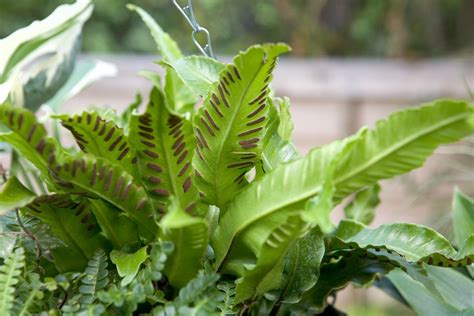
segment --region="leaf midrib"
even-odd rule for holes
[[[319,193],[321,186],[318,186],[316,191],[308,190],[306,194],[302,194],[292,199],[291,203],[275,207],[265,212],[260,213],[261,215],[254,218],[250,221],[247,221],[242,225],[237,228],[232,236],[228,245],[225,250],[225,253],[221,260],[218,264],[219,268],[224,263],[229,252],[236,238],[245,228],[267,216],[271,213],[283,207],[296,203],[309,196]],[[424,132],[415,133],[416,138],[412,137],[407,138],[412,142],[419,138],[428,134],[438,129],[444,128],[448,125],[452,124],[458,120],[463,120],[470,113],[463,113],[445,120],[435,125],[431,128],[424,130]],[[342,182],[347,180],[347,176],[341,180],[335,180],[334,185],[336,186]],[[401,146],[391,146],[391,151],[401,148]],[[357,170],[361,171],[369,167],[368,165],[364,168],[358,168]],[[405,142],[402,142],[403,146],[407,144],[406,140]],[[353,172],[350,174],[354,175],[356,173]],[[381,160],[382,157],[376,160]],[[375,159],[371,159],[371,161]]]

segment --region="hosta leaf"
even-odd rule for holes
[[[115,249],[122,249],[125,245],[139,242],[139,238],[137,224],[134,222],[118,209],[110,204],[99,199],[89,199],[92,206],[92,212],[106,237],[112,244]]]
[[[163,94],[157,87],[151,91],[150,100],[145,113],[139,116],[132,116],[130,124],[130,140],[137,152],[138,158],[138,163],[143,182],[149,193],[158,203],[158,207],[163,213],[170,194],[175,196],[179,205],[188,212],[194,211],[198,197],[197,192],[191,180],[193,172],[191,163],[195,142],[192,136],[191,122],[185,119],[171,114],[166,108]]]
[[[127,137],[121,128],[111,121],[106,121],[99,116],[97,112],[83,112],[82,114],[71,117],[66,115],[56,116],[62,120],[62,125],[70,131],[74,137],[78,145],[83,152],[99,157],[103,158],[113,164],[119,164],[133,176],[138,178],[138,171],[136,165],[137,160],[135,150],[130,144]]]
[[[12,176],[7,181],[4,185],[0,192],[0,216],[6,213],[15,209],[23,207],[33,201],[36,196],[35,194],[22,185],[20,181],[16,177]]]
[[[370,185],[374,185],[379,180],[406,172],[420,165],[424,160],[438,145],[454,141],[473,132],[471,123],[473,110],[468,104],[463,102],[437,101],[430,105],[401,111],[390,116],[387,120],[379,122],[374,130],[368,132],[364,129],[350,139],[343,142],[336,142],[313,150],[304,158],[281,166],[252,183],[235,197],[226,213],[222,217],[212,241],[218,261],[224,259],[238,235],[246,228],[270,214],[285,211],[293,205],[301,204],[309,198],[321,193],[325,170],[343,148],[351,143],[352,149],[338,164],[333,181],[336,191],[336,199]],[[355,179],[352,183],[346,175],[352,174]],[[370,152],[372,156],[365,156],[365,151]],[[381,151],[378,156],[375,152],[376,148]],[[367,165],[368,160],[374,165]],[[372,160],[376,156],[381,159]],[[372,143],[369,147],[369,139]],[[364,155],[364,160],[360,159]]]
[[[345,214],[347,218],[360,222],[367,225],[371,223],[374,217],[375,209],[380,202],[379,196],[380,188],[379,184],[374,184],[376,185],[371,186],[356,193],[353,199],[344,209]]]
[[[32,163],[41,173],[43,179],[48,179],[48,161],[55,152],[56,148],[53,140],[48,138],[46,130],[42,124],[38,123],[34,114],[27,110],[20,108],[15,108],[8,105],[0,105],[0,122],[8,127],[12,133],[4,134],[0,134],[0,141],[5,141],[12,145],[18,153]]]
[[[266,240],[259,253],[255,265],[250,265],[244,266],[243,276],[237,280],[235,303],[239,303],[243,301],[265,293],[280,286],[285,254],[294,241],[308,230],[309,225],[303,222],[297,214],[296,216],[289,217],[287,222],[274,230]]]
[[[194,94],[184,83],[179,77],[174,69],[168,68],[165,77],[165,96],[167,101],[166,105],[171,113],[175,115],[184,116],[189,112],[193,112],[193,107],[197,99]],[[139,7],[131,4],[127,5],[130,10],[135,11],[139,14],[143,21],[149,29],[152,36],[156,43],[159,52],[165,62],[174,62],[183,57],[183,56],[177,44],[156,22],[148,13]]]
[[[288,51],[287,45],[276,44],[276,45],[255,46],[240,54],[234,59],[233,64],[226,66],[219,76],[219,82],[214,84],[202,107],[194,118],[194,127],[197,144],[196,150],[197,154],[193,160],[193,164],[197,172],[197,186],[205,202],[220,207],[222,211],[236,193],[244,184],[244,176],[255,164],[261,154],[262,146],[261,140],[265,133],[264,128],[267,122],[267,98],[269,91],[268,85],[272,78],[271,73],[275,66],[279,55]]]
[[[147,260],[148,256],[147,251],[147,247],[143,247],[134,253],[130,254],[121,252],[113,250],[110,254],[110,258],[112,262],[116,265],[118,274],[123,278],[121,282],[121,286],[125,286],[131,283],[136,276],[139,270],[141,264],[142,264]]]
[[[166,262],[164,271],[170,284],[177,287],[183,287],[192,279],[197,276],[198,272],[202,267],[202,263],[203,257],[208,245],[208,228],[207,223],[204,219],[190,216],[184,210],[174,203],[172,205],[168,214],[164,216],[160,223],[161,231],[160,238],[165,241],[171,241],[174,245],[174,250]]]
[[[337,196],[341,198],[366,186],[373,185],[376,181],[389,178],[404,173],[421,166],[427,158],[439,145],[456,141],[474,132],[474,108],[465,102],[459,101],[440,100],[424,106],[400,111],[390,115],[387,119],[378,121],[374,129],[368,131],[355,146],[351,152],[339,166],[336,173]]]
[[[299,302],[303,294],[315,285],[320,275],[320,266],[325,250],[323,235],[322,231],[317,227],[315,227],[303,237],[295,242],[290,248],[285,258],[285,265],[283,273],[284,280],[282,289],[281,300],[284,303],[289,303],[293,304]]]
[[[203,56],[191,56],[189,57],[185,57],[169,63],[167,65],[173,68],[186,85],[194,91],[198,95],[205,97],[213,86],[213,84],[219,80],[219,74],[225,67],[225,65],[211,58]]]
[[[86,155],[79,158],[70,157],[66,157],[60,162],[52,166],[52,175],[55,179],[57,185],[65,191],[72,193],[90,196],[94,198],[99,198],[111,204],[123,212],[132,220],[137,223],[139,231],[141,236],[147,239],[152,239],[158,230],[153,218],[154,212],[145,191],[142,187],[135,184],[131,175],[118,165],[114,165],[103,159],[99,158],[94,159]]]
[[[68,78],[73,69],[82,26],[92,13],[92,3],[88,1],[77,1],[76,3],[59,6],[53,13],[43,20],[34,22],[28,26],[20,29],[0,41],[0,102],[4,102],[8,94],[11,101],[18,106],[26,106],[35,111],[39,106],[52,97]]]
[[[65,243],[68,247],[59,247],[52,250],[57,268],[61,271],[80,271],[85,268],[89,259],[94,255],[96,249],[103,249],[107,247],[106,241],[100,233],[100,229],[96,221],[91,212],[91,207],[87,200],[83,200],[80,202],[75,202],[70,199],[68,195],[53,195],[40,197],[21,210],[33,216],[38,218],[49,226],[54,234]]]

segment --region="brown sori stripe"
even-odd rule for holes
[[[236,183],[240,183],[243,179],[246,173],[245,171],[241,173],[234,181]]]
[[[88,126],[91,122],[91,120],[92,118],[90,113],[87,113],[86,115],[86,119]]]
[[[84,173],[88,170],[87,169],[86,163],[84,159],[81,159],[80,162],[80,168],[83,173]]]
[[[239,72],[237,68],[238,67],[233,66],[233,70],[238,79],[241,80],[241,77]]]
[[[88,222],[90,218],[90,213],[86,213],[82,219],[81,218],[81,223],[83,223],[83,224]]]
[[[246,162],[242,162],[232,163],[227,165],[227,168],[243,168],[248,167],[253,165],[253,162],[247,161]]]
[[[115,148],[119,143],[122,139],[122,135],[121,135],[110,145],[109,150],[109,151],[113,151]]]
[[[151,127],[148,127],[143,125],[139,125],[139,129],[146,132],[150,133],[154,131],[153,130]]]
[[[106,169],[105,165],[103,165],[100,170],[99,173],[99,177],[98,175],[99,180],[102,180],[105,176]]]
[[[150,176],[148,179],[151,183],[159,185],[157,184],[160,184],[162,182],[161,178],[154,176]]]
[[[204,112],[208,120],[215,129],[219,131],[220,130],[219,128],[212,117],[207,110],[204,110]]]
[[[152,135],[144,132],[139,132],[138,134],[143,137],[150,140],[154,140],[156,138]]]
[[[161,196],[169,196],[169,194],[170,194],[168,190],[161,188],[157,188],[153,190],[153,192]]]
[[[37,151],[41,154],[43,153],[45,146],[46,143],[44,138],[42,138],[35,148],[36,148]]]
[[[144,125],[150,126],[149,125],[151,124],[151,120],[148,117],[142,116],[139,117],[139,122],[143,124]]]
[[[237,135],[240,137],[248,136],[248,135],[258,132],[263,129],[263,127],[260,127],[253,129],[243,132]]]
[[[260,117],[260,118],[250,122],[245,125],[249,126],[255,125],[262,122],[267,118],[264,116],[262,117]]]
[[[20,113],[18,117],[18,128],[20,129],[22,128],[23,120],[24,118],[22,113]]]
[[[223,115],[217,106],[213,101],[214,100],[209,99],[209,102],[216,112],[220,117],[223,117]]]
[[[173,150],[180,145],[180,144],[184,138],[184,134],[180,136],[175,140],[175,141],[172,146],[172,148]]]
[[[266,86],[265,89],[255,98],[251,101],[250,102],[249,104],[251,105],[256,103],[266,96],[267,92]]]
[[[37,124],[33,124],[35,125],[32,125],[30,129],[27,137],[27,141],[30,142],[35,131],[37,127]]]
[[[219,93],[222,100],[225,106],[228,108],[230,107],[225,95],[224,94],[223,90],[221,85],[219,83],[218,87]]]
[[[155,144],[144,140],[141,140],[142,143],[146,146],[151,148],[155,148],[156,146]]]
[[[144,153],[150,157],[152,158],[156,158],[155,159],[159,157],[159,155],[157,153],[146,149],[146,150],[143,151],[143,153]]]
[[[264,78],[264,83],[267,84],[268,84],[268,83],[272,77],[271,75],[267,75],[265,79]]]
[[[225,85],[229,85],[229,81],[228,81],[227,77],[223,76],[225,77],[222,78],[225,84]]]
[[[190,212],[194,209],[196,204],[195,202],[191,202],[190,205],[187,206],[185,210],[186,212]]]
[[[213,92],[211,96],[216,105],[220,105],[220,101],[216,94],[214,93]]]
[[[102,125],[102,127],[98,134],[100,136],[101,136],[105,133],[107,126],[108,125],[104,122]]]
[[[77,177],[76,176],[78,165],[79,164],[77,160],[74,160],[72,165],[72,169],[71,174],[73,177]]]
[[[179,177],[183,176],[188,169],[189,169],[190,165],[190,164],[188,161],[182,168],[178,174],[178,178]]]
[[[221,83],[223,89],[228,96],[230,96],[230,94],[229,90],[228,90],[226,85],[223,83]]]
[[[97,115],[95,122],[95,124],[93,130],[94,132],[98,130],[100,121],[101,121],[99,117]]]
[[[182,119],[179,123],[178,123],[170,130],[169,135],[173,135],[174,134],[182,127],[183,123]]]
[[[261,139],[259,138],[253,138],[253,139],[241,141],[238,143],[241,145],[256,143]]]
[[[204,161],[204,159],[201,152],[200,148],[196,148],[196,153],[197,153],[199,158],[203,161]]]
[[[225,73],[227,74],[227,78],[228,78],[234,83],[235,83],[234,79],[230,72]]]
[[[31,205],[29,205],[28,208],[33,211],[38,213],[42,213],[42,211],[35,207]]]
[[[87,231],[91,231],[95,229],[97,227],[96,224],[92,223],[94,224],[89,224],[91,225],[87,226]]]
[[[81,124],[82,122],[82,116],[77,116],[76,119],[77,123]]]
[[[181,164],[188,154],[188,150],[186,149],[180,156],[177,161],[178,164]]]
[[[188,176],[185,180],[183,184],[183,189],[184,193],[188,192],[191,186],[192,182],[190,177]]]
[[[122,144],[118,149],[118,151],[122,151],[127,145],[127,142],[123,142]]]
[[[122,176],[120,176],[115,185],[114,192],[113,190],[113,195],[117,197],[117,199],[124,183],[124,177]]]
[[[108,173],[105,183],[104,189],[106,190],[104,191],[108,191],[110,187],[112,181],[113,175],[113,169],[111,168]]]
[[[204,146],[205,147],[209,149],[209,148],[208,144],[203,135],[201,130],[198,128],[196,128],[196,130],[201,141]]]
[[[162,168],[158,165],[154,163],[151,163],[151,162],[147,164],[147,167],[159,173],[160,172],[162,172]]]
[[[133,185],[133,183],[131,182],[124,188],[126,189],[122,192],[121,199],[124,200],[126,199],[130,190]]]
[[[251,118],[256,115],[260,112],[265,108],[266,103],[262,103],[264,104],[261,104],[258,108],[248,115],[247,114],[247,118]]]
[[[10,112],[9,113],[9,124],[10,126],[14,126],[14,119],[13,121],[14,116],[14,112],[12,111]]]
[[[78,210],[76,211],[75,216],[79,216],[85,209],[86,205],[85,207],[85,204],[80,204],[80,206]]]
[[[215,136],[215,133],[214,132],[207,123],[201,115],[200,119],[202,123],[206,128],[211,136]]]
[[[174,156],[178,156],[182,151],[185,147],[186,143],[184,142],[183,141],[173,153]]]
[[[131,161],[132,164],[136,164],[138,160],[138,159],[136,156],[132,158]]]
[[[122,160],[129,151],[129,148],[128,147],[124,149],[118,157],[117,159],[120,161],[121,160]],[[133,161],[132,162],[133,164]]]

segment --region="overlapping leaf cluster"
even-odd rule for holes
[[[237,55],[229,65],[199,56],[184,57],[175,42],[141,8],[129,6],[142,17],[157,43],[165,71],[164,80],[154,73],[146,72],[153,85],[145,106],[140,109],[140,97],[121,116],[105,115],[99,111],[89,111],[74,115],[55,115],[51,117],[71,133],[79,148],[67,148],[49,134],[33,113],[14,104],[0,104],[0,123],[9,130],[0,135],[0,140],[9,144],[38,174],[44,185],[42,193],[35,184],[25,186],[12,174],[0,193],[1,235],[9,236],[0,272],[0,314],[10,315],[21,305],[25,314],[41,311],[59,311],[65,314],[146,313],[157,315],[226,315],[238,312],[249,315],[324,312],[329,296],[351,283],[363,286],[374,284],[392,293],[422,314],[430,314],[410,295],[415,287],[447,311],[465,312],[473,308],[469,303],[450,302],[449,297],[456,296],[442,285],[448,278],[456,278],[464,287],[472,286],[472,262],[474,258],[474,233],[470,224],[474,210],[472,201],[458,192],[455,198],[456,249],[445,237],[426,227],[408,224],[393,224],[370,229],[380,189],[377,183],[421,166],[439,145],[454,142],[474,132],[474,108],[465,101],[441,100],[394,113],[371,129],[363,128],[355,135],[312,150],[305,157],[299,154],[291,141],[292,128],[288,99],[275,98],[270,86],[279,55],[290,50],[285,44],[268,44],[253,46]],[[345,208],[347,219],[335,225],[329,218],[333,208],[352,193],[354,199]],[[50,235],[57,242],[45,244]]]

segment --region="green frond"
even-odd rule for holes
[[[25,264],[25,256],[23,248],[18,247],[5,259],[4,263],[0,267],[0,314],[7,316],[12,315],[11,313],[16,294],[16,287],[20,280],[20,277],[22,273],[22,270]]]
[[[188,212],[195,212],[198,197],[197,191],[192,182],[193,175],[192,158],[195,146],[195,142],[192,135],[191,122],[186,119],[173,115],[167,110],[163,93],[155,86],[150,95],[150,100],[145,113],[139,116],[132,116],[130,124],[130,140],[137,152],[138,158],[138,164],[144,185],[150,195],[156,202],[160,212],[165,212],[169,196],[175,196],[179,205]]]
[[[84,112],[82,114],[71,117],[66,115],[57,116],[61,121],[62,125],[71,132],[78,145],[83,152],[102,158],[108,161],[112,164],[119,164],[133,176],[138,179],[138,173],[136,164],[137,160],[135,151],[128,141],[128,137],[124,134],[123,130],[112,121],[107,121],[101,118],[97,112]]]
[[[108,276],[109,273],[107,268],[108,264],[107,261],[107,257],[105,253],[102,249],[98,249],[93,256],[89,261],[86,269],[85,270],[85,275],[81,279],[81,285],[79,288],[79,293],[80,297],[79,301],[81,305],[81,309],[87,309],[90,305],[94,303],[96,299],[97,292],[103,289],[107,286],[109,281]]]
[[[193,119],[194,131],[197,143],[196,152],[193,162],[197,175],[196,183],[204,201],[209,204],[218,206],[223,211],[236,192],[244,186],[246,173],[253,168],[260,157],[262,149],[262,139],[265,134],[265,127],[268,121],[268,113],[267,99],[269,92],[269,84],[279,55],[288,51],[288,46],[280,44],[273,45],[254,46],[239,55],[234,59],[233,64],[228,65],[221,71],[218,82],[214,84],[203,105]]]

